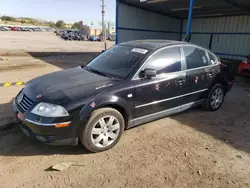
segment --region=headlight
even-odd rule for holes
[[[30,112],[32,113],[40,116],[49,117],[62,117],[67,116],[69,115],[67,111],[64,107],[57,105],[46,103],[40,102],[42,103],[40,103],[34,107],[32,111]]]

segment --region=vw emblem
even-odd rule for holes
[[[23,93],[20,93],[17,98],[17,103],[20,104],[22,102],[23,98]]]

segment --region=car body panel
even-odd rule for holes
[[[29,82],[27,84],[24,90],[26,94],[31,100],[35,101],[37,96],[40,95],[42,99],[46,102],[52,102],[58,104],[64,102],[64,98],[66,100],[70,99],[71,100],[79,100],[79,98],[88,98],[89,95],[95,95],[101,92],[109,87],[113,87],[120,84],[118,80],[113,79],[96,74],[95,74],[83,69],[82,67],[78,67],[69,69],[52,73],[36,78]],[[65,97],[67,95],[68,99]]]
[[[250,63],[248,64],[241,62],[243,63],[240,63],[239,69],[239,73],[243,75],[250,76]]]
[[[183,97],[177,98],[174,97],[184,95],[187,90],[183,89],[185,85],[181,86],[177,84],[179,80],[184,78],[185,77],[185,73],[183,72],[179,72],[181,73],[175,73],[166,75],[159,78],[145,79],[140,79],[134,80],[135,90],[135,104],[136,112],[133,118],[135,118],[157,112],[161,111],[178,106],[182,105],[183,103]]]

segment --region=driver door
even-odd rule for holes
[[[133,81],[135,88],[135,107],[134,120],[143,117],[150,116],[154,114],[160,113],[167,110],[170,110],[177,107],[177,110],[185,102],[181,96],[187,92],[185,87],[186,79],[186,73],[182,71],[183,69],[183,63],[179,47],[168,47],[159,50],[152,55],[141,68]],[[156,76],[151,78],[147,78],[143,77],[143,69],[153,69],[157,72]]]

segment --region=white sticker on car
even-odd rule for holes
[[[149,50],[137,48],[134,48],[130,51],[135,52],[143,54],[146,54],[148,51]]]

